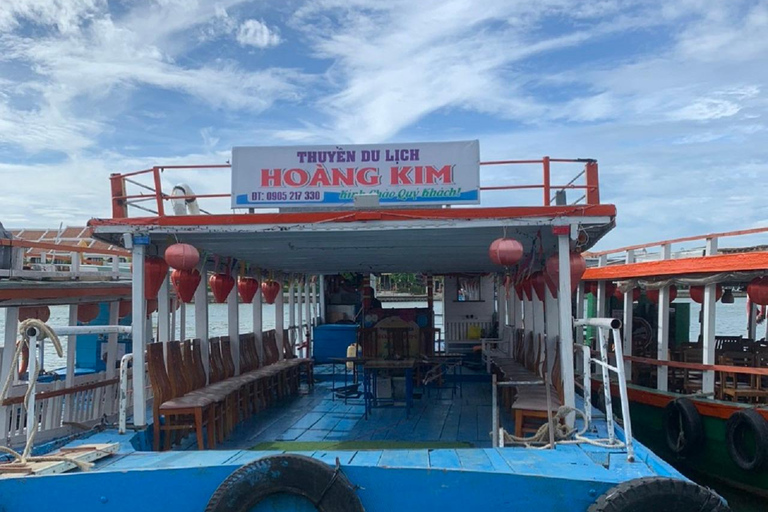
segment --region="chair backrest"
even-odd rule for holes
[[[703,350],[699,348],[691,348],[683,351],[682,358],[684,362],[698,363],[702,363],[703,359]]]
[[[218,382],[224,379],[224,371],[220,348],[220,340],[218,337],[210,338],[209,345],[209,356],[210,370],[209,379],[210,383]]]
[[[189,387],[189,392],[200,388],[204,386],[204,382],[200,382],[198,375],[196,371],[196,366],[194,356],[193,339],[188,339],[181,342],[182,359],[183,371]]]
[[[362,348],[363,357],[368,358],[373,358],[377,357],[378,347],[377,341],[378,341],[376,329],[372,327],[358,329],[358,343]]]
[[[279,355],[277,347],[276,336],[276,330],[271,330],[264,333],[263,339],[265,358],[265,365],[270,365],[276,363],[279,359]]]
[[[222,337],[220,341],[221,357],[222,361],[223,375],[223,379],[232,378],[235,374],[235,368],[231,348],[231,343],[229,337]]]
[[[160,404],[174,398],[172,387],[166,371],[163,351],[163,347],[161,343],[151,343],[147,345],[146,356],[147,368],[154,397],[154,407],[159,408]]]
[[[205,387],[207,380],[204,363],[202,355],[202,344],[201,339],[197,338],[192,340],[193,362],[193,372],[195,376],[195,381],[198,385],[198,387]]]
[[[716,351],[727,352],[742,351],[745,345],[744,340],[742,336],[715,336],[715,345]]]
[[[250,340],[253,335],[252,333],[248,334],[241,334],[240,337],[239,347],[240,355],[240,365],[241,373],[245,373],[254,369],[252,357]]]
[[[181,346],[179,341],[170,341],[166,343],[167,357],[167,371],[174,397],[182,396],[191,391],[192,387],[188,381],[184,371],[181,350]]]
[[[290,340],[289,330],[283,330],[283,352],[284,358],[288,359],[292,359],[296,357],[294,352],[294,348]],[[298,336],[297,343],[301,344],[304,341],[301,335],[301,329]]]

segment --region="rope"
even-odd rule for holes
[[[50,339],[59,357],[63,357],[63,350],[57,334],[46,324],[38,319],[31,318],[20,322],[19,329],[22,338],[17,345],[10,365],[12,369],[18,365],[18,361],[24,346],[30,348],[30,357],[35,357],[36,364],[34,374],[28,376],[28,386],[24,396],[23,406],[25,411],[29,411],[29,405],[33,391],[33,384],[37,382],[40,372],[40,365],[37,358],[38,354],[34,347],[30,347],[30,338],[28,333],[30,329],[36,329],[39,334],[37,340]],[[28,433],[26,446],[21,454],[6,446],[0,446],[0,451],[13,457],[16,461],[10,465],[24,466],[33,462],[55,462],[62,461],[72,463],[82,470],[87,470],[93,467],[92,463],[77,460],[67,456],[30,456],[38,428],[38,423],[36,418],[32,425],[27,425]],[[13,380],[14,373],[12,370],[7,377],[0,392],[0,403],[5,400]]]
[[[518,437],[503,431],[504,440],[505,444],[522,444],[527,448],[547,449],[553,446],[549,441],[550,427],[554,432],[555,444],[587,444],[604,448],[622,448],[626,444],[616,441],[612,443],[604,439],[594,439],[588,438],[583,435],[588,430],[589,426],[585,413],[578,409],[567,406],[560,406],[551,421],[543,424],[532,437]],[[577,413],[583,419],[583,428],[579,430],[575,428],[572,429],[562,422],[570,413]],[[547,443],[542,445],[539,443]]]

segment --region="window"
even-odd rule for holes
[[[461,302],[480,301],[481,299],[481,276],[473,276],[471,277],[457,277],[457,301]]]

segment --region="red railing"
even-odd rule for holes
[[[592,159],[557,159],[546,156],[541,159],[529,160],[507,160],[480,162],[481,167],[529,164],[538,164],[542,166],[542,181],[534,184],[479,186],[480,191],[522,190],[527,189],[542,189],[543,206],[551,206],[556,198],[552,196],[553,191],[584,190],[583,195],[571,204],[576,204],[583,200],[585,204],[594,205],[600,203],[598,167],[597,161]],[[230,168],[230,164],[214,164],[212,165],[179,165],[157,166],[147,169],[122,174],[118,173],[110,175],[113,218],[127,218],[129,206],[160,216],[165,216],[164,200],[229,198],[232,194],[226,193],[186,195],[168,195],[162,191],[161,174],[167,170],[194,170]],[[551,180],[551,167],[553,163],[584,163],[584,169],[564,185],[552,185]],[[127,194],[127,184],[134,185],[150,193]],[[139,182],[132,178],[144,175],[151,175],[152,186]],[[138,204],[146,201],[154,201],[156,211]],[[576,181],[583,177],[583,184],[576,184]]]

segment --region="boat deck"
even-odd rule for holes
[[[260,449],[278,447],[286,449],[294,446],[300,449],[336,445],[350,449],[360,448],[471,447],[491,447],[491,387],[486,375],[465,374],[456,389],[416,388],[412,409],[407,416],[404,406],[384,406],[373,408],[368,418],[364,419],[364,404],[362,398],[344,399],[334,395],[330,368],[318,366],[315,373],[317,379],[313,391],[288,398],[257,414],[239,426],[230,438],[216,448],[225,449]],[[343,386],[343,376],[337,373],[335,387]]]

